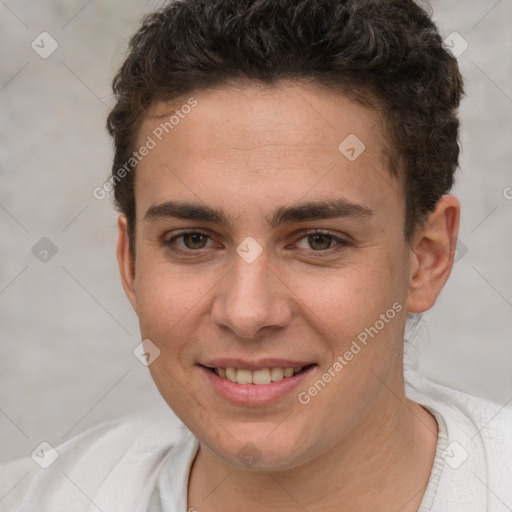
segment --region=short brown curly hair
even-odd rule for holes
[[[457,111],[463,91],[463,84],[456,59],[444,48],[439,32],[427,13],[412,0],[178,0],[145,17],[139,30],[131,39],[128,56],[112,82],[116,103],[108,116],[107,127],[114,141],[115,149],[111,180],[132,156],[139,127],[150,106],[161,101],[172,101],[195,92],[232,82],[255,81],[272,84],[285,80],[309,80],[349,96],[354,101],[372,106],[381,112],[388,142],[389,172],[403,183],[406,207],[405,220],[405,237],[409,241],[415,228],[435,206],[438,200],[452,187],[459,156]],[[131,244],[135,234],[134,169],[113,182],[115,206],[127,216]]]

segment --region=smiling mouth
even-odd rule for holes
[[[230,367],[226,368],[221,367],[211,368],[207,368],[221,378],[234,383],[242,384],[265,385],[283,380],[294,376],[305,371],[315,365],[311,364],[303,367],[280,367],[264,368],[252,371],[247,369],[239,369]]]

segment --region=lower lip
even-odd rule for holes
[[[312,365],[301,372],[291,377],[286,377],[281,380],[262,385],[246,384],[242,384],[234,383],[227,379],[220,377],[206,367],[200,367],[203,372],[209,380],[217,393],[234,404],[246,406],[256,406],[269,404],[291,394],[314,370],[317,365]]]

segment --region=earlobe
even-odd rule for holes
[[[135,263],[133,260],[130,250],[130,243],[128,231],[128,223],[125,215],[121,213],[118,217],[118,230],[117,253],[117,259],[123,288],[134,310],[137,311],[137,304],[135,290]]]
[[[454,260],[459,226],[460,210],[459,200],[451,195],[444,195],[438,202],[435,209],[429,216],[414,238],[411,248],[410,275],[409,284],[409,293],[406,304],[407,310],[412,313],[421,313],[431,308],[435,303],[450,274]]]

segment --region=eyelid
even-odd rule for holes
[[[313,235],[318,234],[322,235],[327,236],[336,242],[334,246],[324,250],[302,249],[312,253],[314,253],[320,256],[325,255],[329,255],[350,245],[351,243],[349,239],[338,236],[327,230],[315,228],[316,229],[310,229],[305,232],[302,232],[299,238],[293,243],[295,244],[304,238]]]
[[[186,228],[179,231],[170,238],[163,237],[162,241],[162,245],[170,247],[174,241],[182,237],[187,234],[198,234],[203,235],[209,239],[209,240],[213,241],[212,236],[206,231],[196,228]],[[196,250],[184,248],[186,249],[179,249],[175,252],[189,252],[187,253],[197,252],[197,253],[203,250],[205,248]]]

